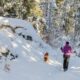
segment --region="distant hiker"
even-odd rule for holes
[[[61,47],[61,51],[64,53],[63,56],[64,61],[63,62],[63,67],[64,71],[67,71],[69,62],[70,55],[72,54],[72,49],[70,45],[69,46],[69,42],[66,42],[64,46],[65,47]]]
[[[47,62],[49,58],[49,55],[47,51],[44,55],[44,61]]]

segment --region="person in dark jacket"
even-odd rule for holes
[[[69,62],[69,59],[72,53],[72,49],[70,45],[69,46],[69,42],[66,42],[64,46],[65,47],[61,47],[61,51],[63,52],[63,61],[64,59],[63,63],[63,67],[64,71],[67,71]]]

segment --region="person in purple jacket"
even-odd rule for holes
[[[64,46],[65,47],[61,47],[61,51],[63,52],[63,61],[64,59],[63,63],[63,67],[64,71],[67,71],[68,69],[69,60],[71,53],[72,55],[72,50],[71,46],[70,46],[68,41],[67,41]]]

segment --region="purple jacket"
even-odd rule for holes
[[[66,55],[71,55],[72,53],[72,49],[70,45],[64,44],[66,45],[62,48],[61,49],[62,52]]]

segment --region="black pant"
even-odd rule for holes
[[[63,68],[65,72],[68,68],[69,60],[70,56],[64,55],[63,56],[64,59],[63,64]]]

